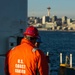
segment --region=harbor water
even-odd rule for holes
[[[51,74],[49,75],[58,75],[59,70],[60,58],[60,53],[62,53],[63,60],[62,58],[64,64],[65,63],[65,59],[66,55],[69,57],[71,53],[72,55],[73,68],[75,65],[75,32],[61,31],[40,31],[40,35],[42,39],[42,43],[43,42],[40,47],[45,54],[47,51],[50,52],[50,72]]]
[[[62,53],[63,59],[62,58],[64,64],[65,62],[65,58],[67,54],[69,56],[71,53],[73,57],[72,56],[73,60],[72,58],[73,66],[74,68],[75,64],[75,32],[60,31],[39,31],[42,41],[41,46],[40,44],[40,48],[46,55],[47,52],[51,53],[49,54],[50,58],[50,75],[58,75],[60,60],[60,53]],[[0,75],[5,75],[4,72],[4,67],[3,69],[4,65],[2,66],[3,63],[1,63],[2,62],[4,61],[5,58],[4,57],[0,57],[1,60],[0,61],[2,61],[0,63],[1,67],[0,68],[0,73],[3,73]]]

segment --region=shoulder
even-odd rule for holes
[[[8,50],[6,54],[8,54],[13,50],[14,50],[15,47],[11,48],[10,50]]]
[[[32,52],[35,53],[36,56],[40,56],[40,49],[38,48],[34,48],[36,47],[32,48]]]
[[[36,52],[38,49],[39,48],[32,48],[32,52]]]
[[[14,47],[10,50],[14,50],[16,48]]]
[[[11,52],[15,51],[16,47],[12,47],[14,48],[11,48],[10,52]]]
[[[40,52],[42,51],[38,48],[34,47],[33,49],[32,47],[32,52]]]
[[[35,55],[42,56],[40,55],[45,56],[44,52],[38,48],[34,48],[33,47],[32,52],[35,52],[37,54]]]
[[[11,54],[14,50],[15,52],[15,48],[17,47],[15,47],[11,48],[8,52],[8,54]]]

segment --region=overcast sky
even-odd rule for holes
[[[28,16],[32,16],[43,17],[41,16],[47,15],[47,7],[49,7],[50,5],[51,9],[50,11],[51,15],[51,16],[55,15],[59,18],[60,17],[61,18],[63,16],[68,16],[66,17],[75,19],[75,0],[28,0]]]

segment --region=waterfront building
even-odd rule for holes
[[[70,25],[71,25],[73,21],[71,20],[73,19],[67,19],[67,24]]]
[[[52,18],[52,22],[58,21],[57,20],[57,16],[53,15]]]
[[[43,16],[42,19],[42,24],[46,24],[45,23],[50,21],[50,17],[48,16]]]
[[[49,29],[47,30],[52,30],[56,29],[57,25],[55,21],[54,23],[52,22],[46,22],[45,24],[45,28]]]
[[[67,24],[67,18],[68,17],[64,16],[62,18],[62,24]]]
[[[38,23],[43,23],[41,21],[42,19],[38,17],[34,19],[36,20],[34,21],[36,25]]]
[[[75,32],[75,22],[72,21],[72,19],[68,19],[69,23],[68,24],[68,30],[74,30]]]

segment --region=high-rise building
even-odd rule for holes
[[[68,17],[64,16],[62,18],[62,24],[67,24],[67,18]]]
[[[45,23],[50,21],[50,17],[48,16],[43,16],[42,19],[42,24],[46,24]]]
[[[57,20],[57,16],[53,15],[52,18],[52,22],[58,21]]]
[[[67,19],[67,23],[69,26],[72,22],[72,19]]]

